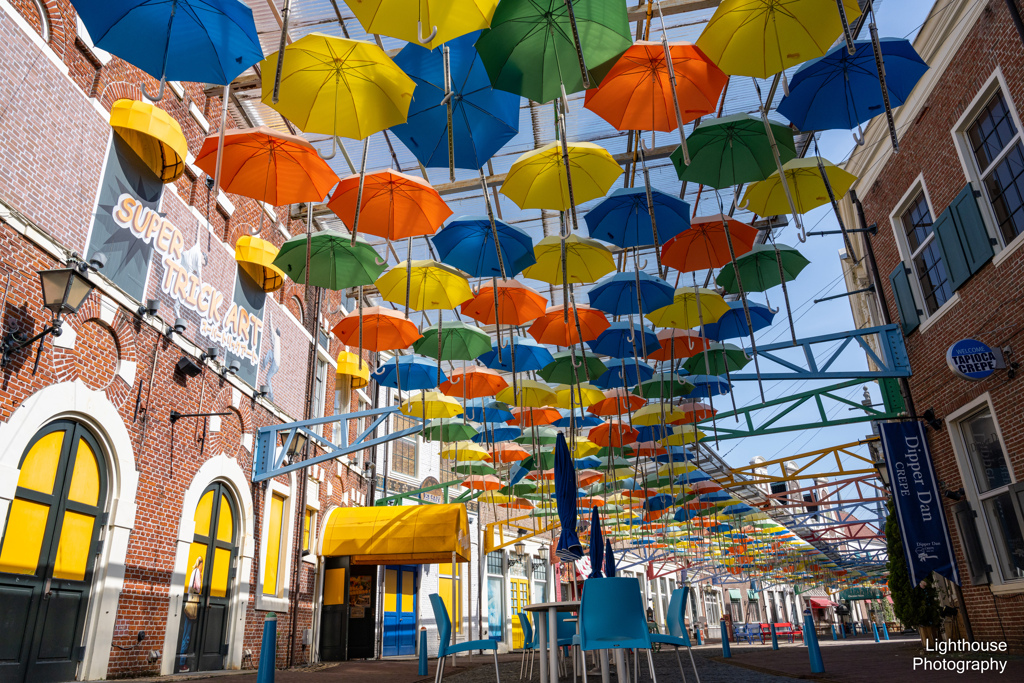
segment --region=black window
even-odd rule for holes
[[[1024,230],[1024,152],[1018,130],[1001,91],[996,93],[967,131],[968,138],[999,227],[1004,242],[1009,242]]]

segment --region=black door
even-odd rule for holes
[[[98,442],[81,424],[64,419],[46,426],[34,437],[22,458],[16,496],[9,507],[0,552],[0,680],[41,682],[74,680],[83,650],[83,634],[95,559],[100,549],[99,535],[106,498],[106,471]]]
[[[215,482],[204,491],[195,510],[195,534],[190,550],[185,580],[185,596],[174,667],[175,672],[224,669],[224,657],[227,653],[226,635],[230,589],[235,575],[237,520],[236,508],[231,495],[223,484]],[[195,609],[188,609],[187,604],[190,599],[196,603]]]
[[[325,570],[320,632],[320,656],[323,661],[347,661],[347,624],[348,586],[347,575],[350,568],[348,557],[326,557],[325,562]]]

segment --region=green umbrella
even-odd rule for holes
[[[496,474],[495,468],[483,460],[477,460],[473,461],[465,461],[457,463],[452,469],[453,472],[466,475],[477,475]]]
[[[577,380],[581,382],[586,381],[589,373],[589,377],[596,378],[603,374],[608,369],[599,358],[589,354],[584,361],[581,354],[576,356],[580,366],[574,370],[572,364],[572,351],[562,351],[554,354],[552,362],[542,368],[538,373],[545,381],[558,384],[574,384]]]
[[[787,282],[793,280],[810,262],[796,249],[786,245],[755,244],[749,252],[737,258],[735,264],[738,267],[744,290],[748,291],[763,292],[782,283],[780,275],[780,262],[782,275]],[[723,268],[715,282],[728,293],[735,294],[739,292],[734,268]]]
[[[413,350],[417,353],[437,360],[472,360],[492,349],[490,337],[480,329],[462,322],[454,321],[443,323],[440,332],[441,339],[440,352],[440,359],[438,359],[438,338],[439,330],[438,325],[429,326],[422,331],[422,337],[413,344]]]
[[[372,285],[386,268],[386,263],[369,244],[358,238],[354,245],[350,236],[335,230],[325,230],[308,236],[310,247],[310,270],[312,274],[309,285],[338,290],[365,285]],[[303,235],[286,240],[272,263],[286,273],[290,279],[299,284],[306,284],[306,268],[307,236]]]
[[[529,457],[520,462],[520,466],[531,471],[552,469],[554,465],[554,451],[542,451],[533,456]]]
[[[678,148],[670,155],[680,181],[700,183],[718,189],[738,184],[763,180],[777,170],[770,141],[761,118],[744,113],[702,121],[686,139],[691,160],[689,166],[684,163],[682,147]],[[772,129],[778,148],[781,163],[785,163],[797,155],[792,131],[781,124],[771,123]]]
[[[571,7],[563,0],[502,0],[495,11],[489,28],[483,31],[475,45],[495,89],[511,92],[541,103],[546,103],[560,96],[563,84],[567,93],[575,93],[595,85],[633,42],[628,23],[626,3],[603,0],[573,0]],[[590,74],[589,84],[585,83],[581,71],[581,60]]]
[[[535,508],[530,512],[529,516],[534,517],[553,517],[558,515],[557,508]]]
[[[524,497],[528,495],[533,495],[537,488],[537,483],[530,480],[524,480],[511,486],[506,486],[499,489],[499,493],[512,496],[520,497]]]
[[[683,368],[692,374],[702,374],[706,368],[704,356],[706,353],[709,371],[712,375],[724,375],[729,372],[741,369],[750,362],[751,358],[739,347],[735,345],[716,342],[712,342],[707,345],[707,350],[697,354],[686,360],[683,364]]]
[[[621,467],[632,467],[634,463],[619,456],[613,456],[610,461],[607,457],[601,459],[601,463],[595,466],[595,469],[603,471],[611,469],[615,469]]]
[[[551,445],[555,443],[559,432],[554,428],[548,425],[533,426],[524,430],[522,435],[513,440],[516,442],[525,445],[530,444]]]
[[[693,384],[678,375],[667,373],[657,373],[649,380],[642,382],[633,389],[632,393],[647,399],[665,399],[688,395],[695,388]]]
[[[464,423],[461,418],[437,418],[429,421],[423,431],[423,439],[430,441],[462,441],[469,440],[480,432],[471,425]]]
[[[592,454],[593,456],[603,460],[607,459],[610,456],[614,457],[625,456],[630,456],[636,451],[631,445],[624,445],[621,447],[603,447]]]

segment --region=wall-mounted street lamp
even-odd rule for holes
[[[49,334],[59,336],[62,331],[63,316],[75,314],[91,292],[94,286],[85,277],[89,271],[98,271],[106,264],[106,256],[98,252],[88,263],[80,261],[73,265],[65,268],[44,270],[39,272],[44,307],[50,310],[52,316],[50,324],[39,333],[29,339],[26,332],[18,330],[4,334],[0,366],[6,366],[12,354],[35,343]]]

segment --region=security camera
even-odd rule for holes
[[[91,257],[88,262],[91,269],[96,270],[100,270],[104,268],[107,262],[107,258],[105,254],[101,252],[98,252]]]

